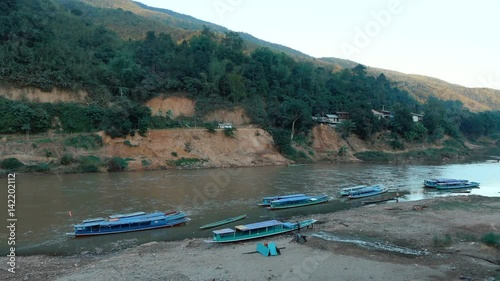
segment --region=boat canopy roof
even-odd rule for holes
[[[142,212],[137,212],[125,214],[120,214],[110,215],[109,218],[112,219],[122,218],[138,216],[144,215],[147,213],[140,211]]]
[[[93,219],[89,219],[83,220],[83,223],[89,223],[93,222],[104,221],[104,218],[91,218]]]
[[[292,194],[290,195],[278,196],[274,196],[264,197],[263,200],[282,199],[290,198],[292,197],[296,197],[305,196],[305,194]]]
[[[241,225],[234,227],[238,230],[243,231],[258,229],[269,227],[271,226],[282,225],[283,223],[277,220],[268,220],[270,221],[266,221],[250,224],[245,225]]]
[[[213,233],[216,234],[223,234],[234,233],[235,231],[235,230],[228,228],[224,228],[226,229],[214,230]]]
[[[439,183],[456,182],[465,182],[468,180],[460,179],[444,178],[436,178],[428,180],[430,181],[434,181]]]
[[[368,193],[372,192],[376,192],[381,191],[384,187],[380,185],[376,185],[372,186],[369,186],[359,189],[351,191],[350,194],[353,195]]]
[[[75,227],[89,227],[98,225],[105,226],[119,225],[123,224],[132,223],[139,223],[144,222],[161,219],[170,219],[172,220],[179,217],[172,217],[172,215],[168,216],[161,212],[156,212],[150,214],[140,215],[111,220],[110,221],[102,220],[83,221],[83,223],[75,225]],[[184,217],[186,215],[182,213]]]
[[[344,191],[346,191],[354,189],[358,189],[366,187],[366,185],[359,185],[357,186],[348,187],[341,189]]]

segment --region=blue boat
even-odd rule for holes
[[[382,185],[377,184],[377,185],[370,186],[360,189],[352,191],[348,194],[349,199],[355,199],[373,196],[378,195],[384,193],[388,191],[389,190]]]
[[[170,213],[156,212],[147,214],[144,212],[138,212],[126,214],[118,214],[109,216],[106,218],[97,218],[84,220],[81,224],[74,225],[74,232],[70,233],[66,233],[66,235],[75,237],[101,235],[121,233],[153,229],[174,226],[185,223],[190,220],[185,213],[175,211]]]
[[[274,196],[265,197],[262,199],[262,203],[258,204],[260,206],[270,206],[271,202],[272,201],[276,200],[285,199],[289,198],[307,196],[304,194],[290,194],[292,195]]]
[[[466,180],[461,180],[459,181],[450,181],[437,183],[435,187],[436,189],[441,190],[459,189],[463,189],[478,188],[480,183],[478,182],[470,182]]]
[[[321,195],[317,196],[301,196],[282,199],[276,200],[271,201],[269,208],[268,206],[267,208],[271,210],[292,208],[305,206],[319,204],[327,202],[330,200],[330,197],[326,195]]]
[[[212,240],[207,240],[204,242],[215,243],[223,243],[236,242],[253,239],[276,235],[302,229],[303,228],[308,228],[317,221],[313,219],[309,219],[301,222],[283,222],[275,220],[271,220],[244,225],[237,226],[233,229],[227,228],[213,231],[214,235]]]
[[[459,182],[463,182],[465,183],[469,181],[467,180],[460,179],[444,178],[433,178],[435,179],[430,179],[424,180],[424,187],[435,188],[440,184],[455,183]]]
[[[356,186],[344,188],[340,191],[340,195],[343,196],[348,196],[351,191],[359,190],[368,186],[364,185],[359,185],[357,186]]]

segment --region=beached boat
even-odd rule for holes
[[[478,188],[480,183],[476,182],[470,182],[466,180],[462,180],[460,181],[450,181],[439,183],[435,186],[436,189],[441,190],[460,189]]]
[[[374,185],[372,186],[368,186],[364,188],[350,192],[349,196],[348,194],[349,199],[356,199],[361,198],[378,195],[384,193],[388,191],[389,190],[382,185]]]
[[[246,214],[245,214],[238,216],[229,218],[224,220],[219,221],[204,225],[198,228],[202,229],[206,229],[215,227],[227,224],[246,218]]]
[[[106,218],[98,218],[83,220],[81,224],[74,225],[74,232],[70,233],[66,233],[66,235],[78,237],[83,236],[103,235],[145,230],[174,226],[185,223],[190,220],[185,213],[175,211],[170,213],[158,212],[147,214],[144,212],[138,212],[126,214],[118,214],[109,216]]]
[[[384,197],[376,199],[371,200],[367,200],[363,201],[362,202],[363,205],[374,204],[390,201],[394,201],[392,200],[398,201],[397,197],[392,197],[388,196],[390,197]]]
[[[265,197],[262,199],[262,203],[258,204],[260,206],[270,206],[271,201],[283,199],[306,196],[305,194],[291,194],[291,195],[273,196]]]
[[[435,179],[430,179],[424,180],[424,187],[434,188],[438,186],[438,184],[443,184],[455,182],[468,182],[468,180],[459,179],[445,178],[433,178]]]
[[[242,241],[276,235],[302,229],[303,228],[307,228],[317,222],[313,219],[312,219],[294,223],[290,222],[283,222],[276,220],[272,220],[237,226],[233,229],[227,228],[213,231],[214,235],[212,240],[206,240],[206,242],[225,243]]]
[[[340,195],[343,196],[348,196],[351,191],[353,191],[361,189],[366,187],[366,185],[357,185],[359,186],[347,187],[349,188],[344,188],[340,191]]]
[[[326,195],[320,195],[318,196],[304,196],[294,197],[276,200],[271,201],[270,207],[266,207],[271,210],[292,208],[305,206],[319,204],[327,202],[330,200],[330,197]]]

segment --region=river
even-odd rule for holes
[[[296,215],[302,215],[314,218],[314,214],[361,206],[360,202],[338,198],[339,189],[353,185],[382,183],[400,196],[400,200],[417,200],[441,196],[453,196],[457,194],[446,192],[436,192],[422,187],[423,179],[439,177],[462,178],[480,182],[482,186],[469,194],[500,197],[500,163],[488,159],[474,162],[432,165],[395,165],[354,163],[350,164],[316,164],[285,166],[224,169],[174,170],[144,172],[54,175],[16,175],[16,255],[42,254],[53,255],[69,255],[83,253],[100,253],[114,251],[152,241],[168,241],[194,237],[211,237],[211,230],[198,230],[200,225],[242,214],[249,215],[246,219],[233,224],[242,224],[271,219],[285,220]],[[188,213],[191,221],[183,226],[153,230],[75,239],[64,235],[72,230],[72,225],[89,218],[104,217],[111,214],[141,211],[150,212],[155,211],[179,210]],[[257,206],[262,197],[290,193],[328,194],[336,198],[326,204],[285,210],[271,211]],[[7,230],[2,226],[0,250],[2,255],[7,253]],[[6,209],[7,190],[2,187],[2,210]],[[2,211],[5,225],[7,212]],[[3,184],[7,186],[7,179],[3,179]]]

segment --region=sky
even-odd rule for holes
[[[461,1],[442,0],[438,1],[424,0],[308,0],[137,0],[149,6],[167,9],[226,27],[231,30],[245,32],[263,40],[283,45],[297,50],[314,57],[333,57],[347,59],[369,66],[398,71],[409,74],[419,74],[438,78],[448,82],[469,87],[484,87],[500,89],[500,1],[493,0]]]

